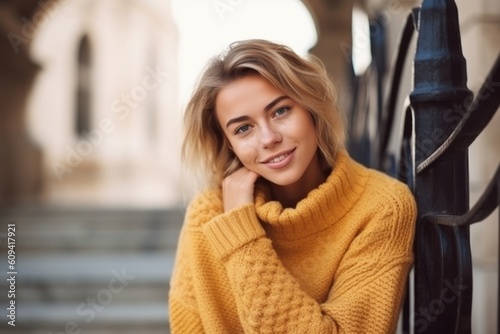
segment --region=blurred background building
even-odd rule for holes
[[[168,283],[184,206],[182,174],[179,161],[182,111],[197,75],[209,57],[219,52],[232,41],[247,38],[265,38],[288,44],[303,56],[309,51],[323,60],[339,92],[339,102],[346,111],[351,105],[350,84],[351,67],[360,72],[366,71],[371,63],[368,52],[371,47],[365,23],[377,13],[382,16],[386,44],[384,49],[389,67],[401,28],[409,10],[421,2],[408,0],[283,0],[267,1],[192,0],[188,1],[138,0],[2,0],[0,4],[0,93],[0,198],[1,254],[7,254],[4,241],[8,223],[16,223],[18,262],[17,327],[11,329],[2,319],[0,331],[20,333],[166,333],[168,326]],[[479,88],[500,49],[500,4],[497,0],[457,1],[460,18],[463,50],[468,66],[469,88],[474,91]],[[473,332],[488,333],[495,331],[498,270],[498,225],[495,219],[471,228],[474,276]],[[472,205],[491,178],[499,161],[499,115],[473,145],[470,155]],[[409,63],[400,100],[400,107],[412,86]],[[8,301],[1,284],[0,305],[4,311]],[[1,262],[0,277],[5,284],[6,264]]]
[[[178,32],[168,3],[160,1],[46,1],[37,13],[21,27],[21,33],[33,31],[29,58],[40,67],[27,101],[25,115],[25,135],[41,154],[41,164],[38,200],[44,203],[71,204],[155,206],[175,204],[179,191],[178,181],[179,171],[176,158],[179,154],[180,114],[178,110],[177,66]],[[29,197],[29,193],[6,194],[7,201],[13,197]]]

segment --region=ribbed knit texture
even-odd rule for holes
[[[278,202],[270,200],[265,188],[256,187],[255,204],[249,204],[224,213],[221,190],[207,191],[196,198],[189,206],[180,239],[169,297],[171,331],[175,334],[211,333],[393,333],[396,326],[407,276],[412,263],[412,248],[416,211],[414,199],[406,186],[382,173],[362,167],[342,151],[338,157],[332,173],[324,183],[312,191],[294,208],[283,208]]]

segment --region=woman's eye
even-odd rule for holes
[[[235,134],[242,133],[243,133],[249,130],[250,128],[250,126],[248,125],[243,125],[239,127],[235,130]]]
[[[274,116],[277,117],[275,116],[280,116],[286,113],[290,108],[291,107],[285,106],[279,108],[275,111]]]

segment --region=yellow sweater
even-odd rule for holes
[[[353,160],[345,153],[340,153],[330,177],[294,207],[283,209],[279,202],[269,200],[269,194],[263,189],[256,189],[255,202],[224,213],[220,190],[207,191],[195,198],[188,207],[185,221],[180,237],[169,295],[170,325],[173,334],[214,333],[390,333],[395,331],[408,272],[412,263],[412,248],[416,210],[414,200],[407,186],[381,173],[364,167]]]

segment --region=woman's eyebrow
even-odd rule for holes
[[[277,104],[284,99],[286,99],[289,97],[285,95],[283,95],[276,98],[271,102],[267,105],[265,106],[264,110],[267,112],[271,109]],[[231,124],[246,121],[247,121],[251,118],[248,116],[244,115],[229,120],[226,125],[226,128],[228,128]]]
[[[249,116],[243,115],[229,120],[226,125],[226,128],[228,128],[231,124],[246,121],[250,119],[250,117]]]
[[[267,112],[271,109],[282,100],[288,98],[288,96],[283,95],[278,97],[268,104],[264,109]]]

